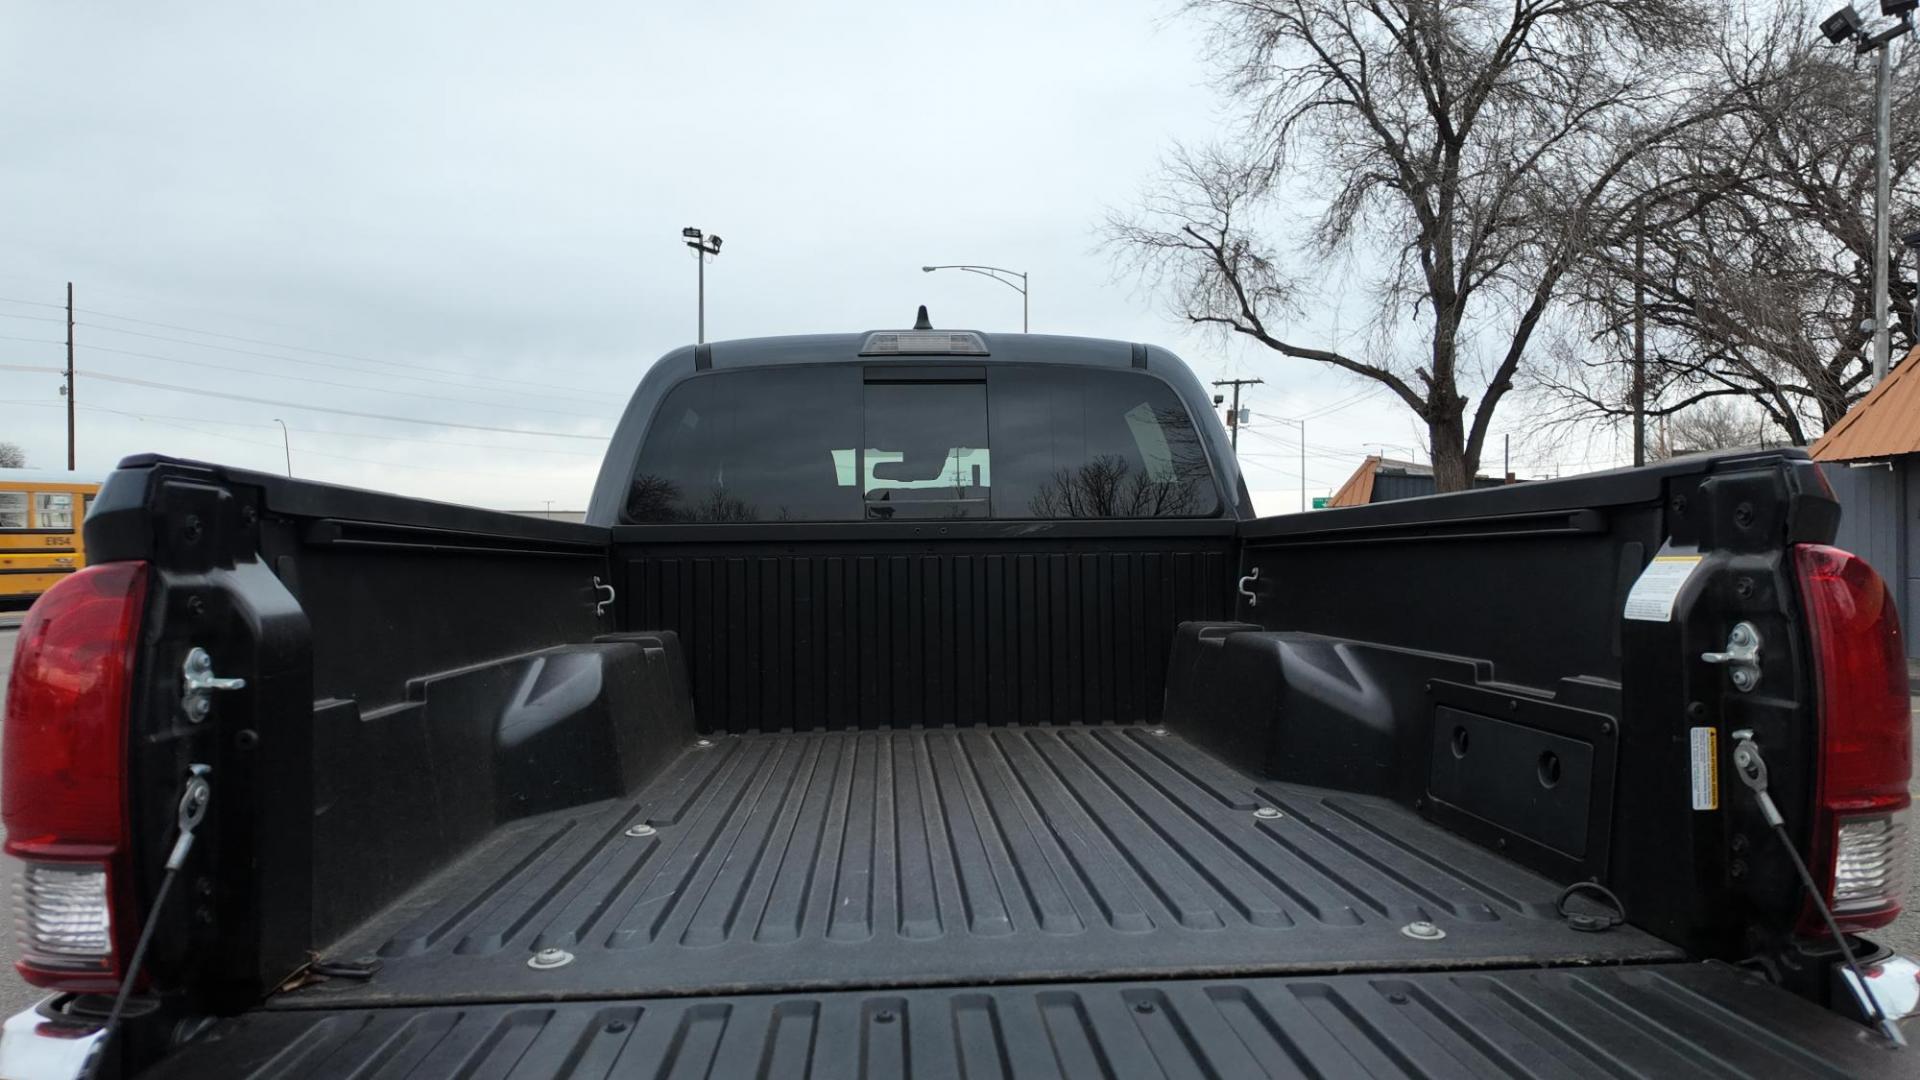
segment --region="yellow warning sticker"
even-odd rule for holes
[[[1691,784],[1691,806],[1694,811],[1718,810],[1720,801],[1717,761],[1717,729],[1713,727],[1692,727],[1690,732]]]

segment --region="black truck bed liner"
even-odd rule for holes
[[[1529,966],[1678,959],[1679,951],[1628,926],[1601,934],[1573,932],[1554,912],[1555,885],[1382,800],[1252,779],[1157,728],[1115,726],[904,730],[730,736],[687,750],[635,796],[552,813],[510,824],[334,948],[331,957],[379,954],[383,968],[368,982],[335,979],[275,998],[278,1007],[701,994],[1133,977]],[[527,963],[541,949],[565,950],[566,965],[540,971]],[[1446,936],[1422,941],[1402,931],[1413,921],[1432,921]]]
[[[1908,1055],[1889,1052],[1869,1032],[1746,974],[1717,964],[1662,964],[1588,969],[1064,984],[398,1009],[258,1011],[218,1024],[162,1063],[154,1077],[587,1077],[1116,1077],[1415,1077],[1462,1080],[1490,1077],[1890,1077],[1911,1075]]]

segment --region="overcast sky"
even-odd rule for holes
[[[10,4],[0,20],[0,438],[24,445],[34,466],[64,466],[65,426],[56,373],[63,361],[64,283],[76,283],[80,470],[104,474],[120,456],[148,449],[268,470],[283,469],[282,419],[300,476],[510,509],[582,509],[611,423],[649,363],[694,336],[695,265],[677,232],[694,224],[726,238],[707,274],[710,338],[905,326],[924,302],[939,326],[1017,330],[1019,295],[976,276],[920,273],[922,263],[986,262],[1031,272],[1034,329],[1165,343],[1207,377],[1262,376],[1242,450],[1262,510],[1290,509],[1298,494],[1297,435],[1271,417],[1309,414],[1307,491],[1328,494],[1371,448],[1425,457],[1410,415],[1362,382],[1187,330],[1097,249],[1105,210],[1131,203],[1173,140],[1205,141],[1226,122],[1193,33],[1167,0],[945,4],[381,4],[267,5],[201,2],[145,5]],[[1335,334],[1341,317],[1331,300],[1303,329]],[[1553,469],[1545,457],[1516,462],[1516,471]]]

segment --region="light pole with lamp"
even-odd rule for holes
[[[681,231],[687,246],[695,251],[698,267],[698,298],[697,302],[698,318],[697,343],[704,343],[704,267],[708,257],[718,255],[723,239],[717,235],[707,235],[698,227],[686,227]]]
[[[1023,271],[1014,271],[992,266],[966,264],[924,265],[922,271],[928,273],[945,269],[953,269],[976,273],[990,278],[1014,289],[1023,296],[1022,333],[1029,332],[1029,291],[1028,274]]]
[[[290,450],[290,437],[284,421],[279,418],[273,418],[275,423],[280,424],[283,434],[283,451],[285,455],[287,477],[292,478]]]
[[[1890,312],[1888,278],[1890,195],[1890,171],[1889,166],[1891,54],[1890,41],[1914,29],[1913,14],[1920,0],[1878,0],[1881,14],[1897,20],[1892,26],[1871,34],[1851,3],[1822,21],[1820,28],[1824,36],[1835,45],[1853,41],[1858,54],[1877,50],[1875,118],[1876,152],[1874,251],[1875,261],[1872,317],[1873,345],[1872,370],[1875,384],[1884,379],[1890,367]]]

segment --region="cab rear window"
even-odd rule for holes
[[[623,515],[630,522],[748,522],[961,519],[1204,517],[1219,513],[1218,492],[1191,417],[1167,384],[1139,372],[1026,366],[956,368],[825,365],[720,372],[691,378],[669,392],[648,428]]]

